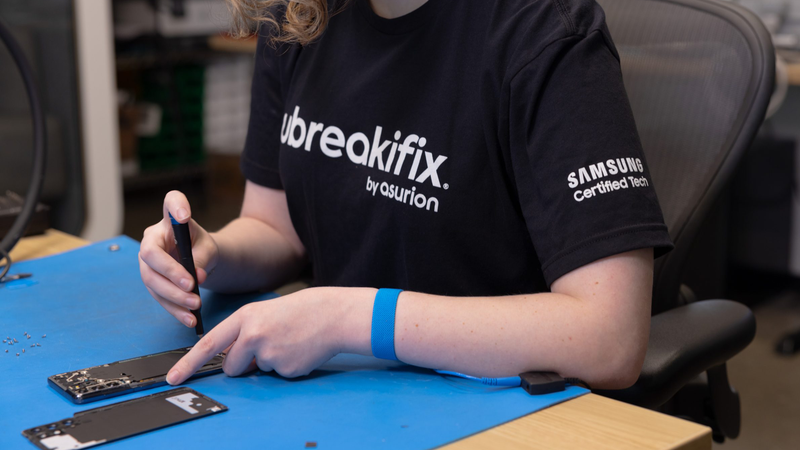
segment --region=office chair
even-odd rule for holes
[[[596,391],[602,395],[687,418],[711,427],[715,441],[738,437],[740,426],[739,396],[728,382],[725,362],[745,348],[755,336],[755,317],[745,305],[727,300],[696,301],[689,287],[681,284],[695,234],[762,124],[773,86],[775,58],[770,36],[757,17],[738,5],[716,0],[597,0],[606,13],[608,27],[619,54],[624,81],[653,180],[676,249],[656,261],[650,339],[642,372],[634,387],[617,391]]]

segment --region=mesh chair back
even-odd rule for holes
[[[655,188],[672,238],[676,246],[675,250],[657,261],[653,300],[653,315],[676,306],[682,273],[692,239],[707,210],[755,134],[764,117],[774,78],[774,55],[770,37],[757,17],[737,5],[713,0],[598,0],[605,12],[610,33],[620,55],[623,77]]]

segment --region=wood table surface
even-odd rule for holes
[[[788,83],[795,86],[800,86],[800,63],[795,63],[787,65],[787,69]]]
[[[551,407],[444,446],[448,450],[539,449],[587,449],[630,450],[660,449],[711,450],[711,430],[704,426],[593,394],[588,394]],[[59,253],[85,245],[90,242],[55,230],[49,230],[43,235],[23,238],[11,252],[12,260],[17,261],[37,258]]]

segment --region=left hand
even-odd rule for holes
[[[257,367],[266,372],[274,370],[283,377],[294,377],[306,375],[341,351],[341,329],[345,316],[346,302],[338,302],[330,294],[330,288],[310,288],[279,298],[245,305],[206,334],[170,371],[167,376],[168,383],[174,385],[182,383],[218,353],[230,347],[223,363],[223,371],[230,376],[238,376]]]

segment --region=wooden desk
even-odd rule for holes
[[[38,258],[60,253],[80,247],[89,244],[89,241],[52,229],[45,231],[46,234],[22,238],[11,252],[10,255],[13,261],[19,261]]]
[[[654,449],[711,450],[711,429],[697,424],[592,394],[583,396],[529,415],[446,446],[446,450],[537,449],[591,449],[614,450]]]
[[[787,65],[788,84],[796,86],[800,86],[800,63],[793,63]]]
[[[448,450],[543,449],[584,449],[631,450],[654,449],[711,450],[711,430],[703,426],[593,394],[589,394],[523,417],[443,447]],[[11,254],[15,261],[36,258],[58,253],[88,244],[85,240],[50,229],[45,235],[22,239]]]

